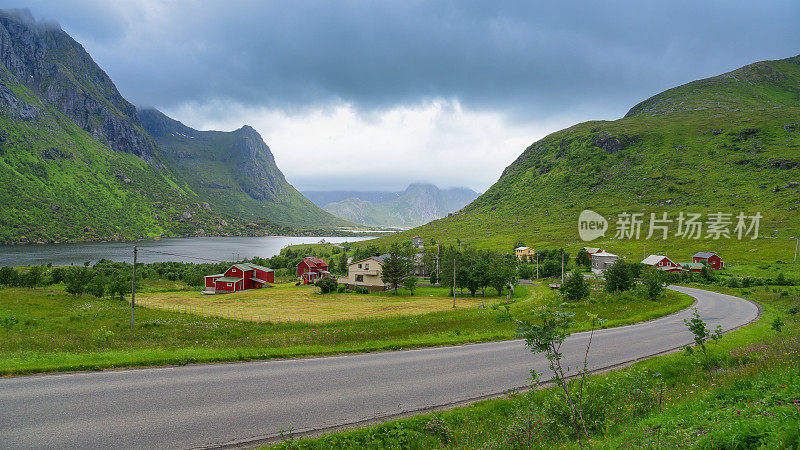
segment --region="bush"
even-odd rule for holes
[[[328,278],[323,278],[319,280],[315,283],[315,286],[319,287],[322,294],[326,294],[336,292],[338,288],[338,283],[335,279],[331,277],[326,277]]]
[[[583,274],[577,267],[571,275],[566,278],[561,290],[566,299],[572,301],[579,301],[588,297],[590,293],[589,283],[585,280]]]
[[[612,266],[607,269],[604,276],[606,281],[605,288],[608,292],[616,292],[629,291],[634,285],[634,278],[631,265],[619,258]]]

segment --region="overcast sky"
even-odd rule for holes
[[[442,186],[466,186],[484,192],[526,146],[551,132],[585,120],[620,118],[633,104],[672,86],[725,72],[758,60],[783,58],[800,54],[800,3],[796,1],[555,1],[551,2],[391,1],[140,1],[0,0],[0,8],[29,8],[36,19],[54,21],[81,43],[113,80],[124,96],[138,106],[152,106],[196,129],[233,130],[247,123],[259,131],[271,148],[282,171],[298,189],[397,190],[414,181],[429,181]]]

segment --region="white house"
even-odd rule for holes
[[[379,256],[371,257],[352,262],[348,266],[348,276],[339,278],[338,282],[346,285],[350,288],[357,287],[365,287],[372,291],[384,291],[390,287],[381,281],[383,263],[390,255],[384,254]]]
[[[598,274],[602,272],[615,263],[618,259],[618,255],[603,251],[591,254],[591,265],[593,273]]]

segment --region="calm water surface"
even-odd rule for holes
[[[94,263],[101,259],[131,262],[133,258],[133,246],[137,245],[139,249],[138,261],[143,263],[170,261],[177,261],[201,263],[211,260],[231,261],[254,257],[270,257],[279,253],[281,249],[289,245],[318,243],[321,239],[333,243],[353,242],[373,238],[371,237],[310,237],[269,236],[265,237],[214,237],[168,238],[157,240],[146,240],[135,242],[49,244],[37,244],[0,246],[0,266],[13,266],[34,265],[51,263],[55,265],[81,265],[87,261]]]

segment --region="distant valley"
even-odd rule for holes
[[[303,194],[327,212],[348,221],[369,226],[388,227],[414,227],[442,218],[461,209],[477,198],[480,194],[468,188],[458,188],[440,189],[433,184],[416,183],[411,185],[405,190],[400,192],[378,191],[307,191]]]

